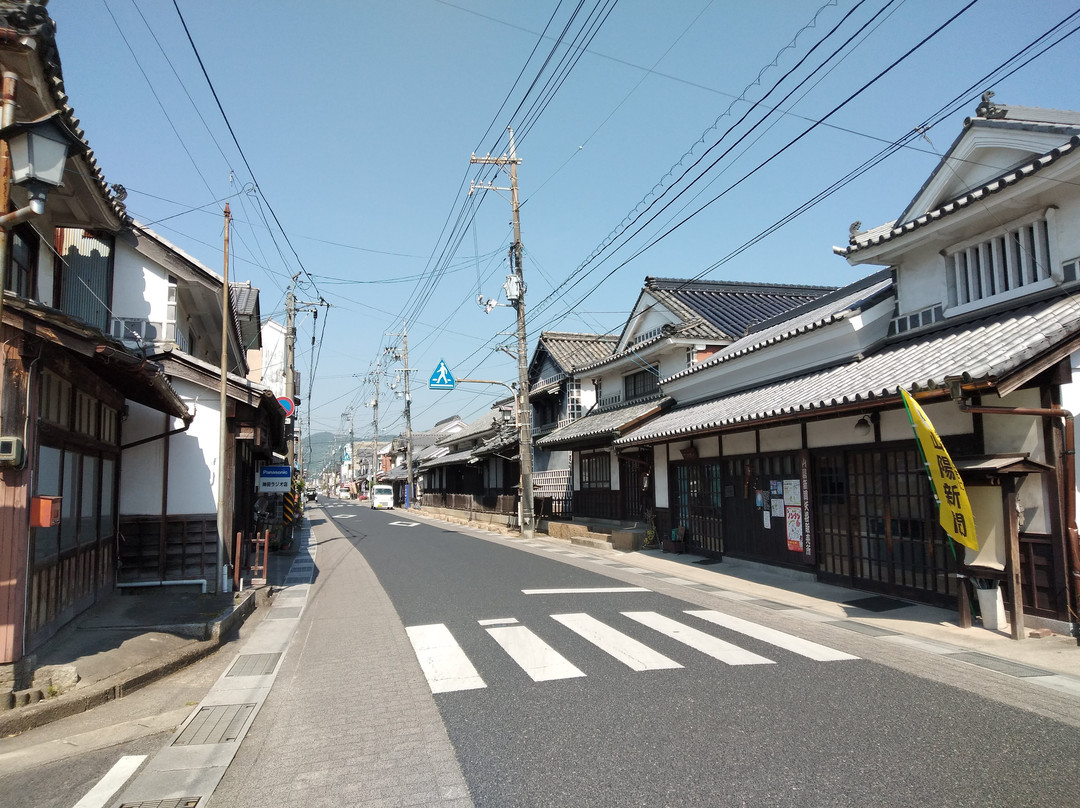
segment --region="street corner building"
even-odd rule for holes
[[[8,214],[0,217],[3,282],[0,315],[3,368],[0,391],[0,684],[14,685],[36,649],[87,608],[122,587],[186,582],[211,593],[222,587],[221,559],[234,560],[234,537],[251,530],[251,501],[259,469],[284,445],[285,417],[270,388],[249,378],[249,351],[259,349],[257,291],[239,284],[227,294],[223,279],[137,223],[126,212],[123,187],[108,185],[66,96],[53,23],[43,3],[0,1],[0,66],[4,74],[0,134],[12,165],[0,180]],[[21,145],[19,138],[39,134],[68,151],[51,161],[63,170],[53,182],[19,162],[24,155],[44,153]],[[218,389],[227,386],[226,455],[218,458]],[[223,297],[229,300],[227,374],[220,374]],[[225,536],[216,526],[219,511],[225,512]]]

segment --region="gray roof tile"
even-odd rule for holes
[[[704,402],[676,408],[615,441],[618,445],[647,442],[712,431],[755,421],[831,408],[839,405],[897,397],[900,386],[910,390],[943,388],[945,377],[959,375],[973,381],[995,381],[1022,369],[1028,362],[1080,333],[1080,300],[1069,296],[1031,304],[1011,312],[993,315],[905,339],[895,339],[863,359]]]
[[[588,441],[616,438],[627,426],[662,410],[672,402],[671,398],[659,397],[648,401],[587,415],[559,428],[550,434],[536,441],[537,446],[545,450]]]

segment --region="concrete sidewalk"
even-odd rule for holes
[[[266,591],[251,589],[233,594],[203,594],[141,589],[138,594],[122,594],[118,590],[90,608],[32,654],[33,680],[27,687],[4,694],[8,698],[0,712],[0,737],[16,734],[85,711],[128,694],[215,652],[254,611],[266,596]]]
[[[410,510],[410,517],[542,551],[570,549],[610,562],[613,573],[623,566],[651,572],[658,578],[734,600],[747,601],[892,641],[895,637],[920,650],[946,654],[1080,696],[1080,648],[1074,638],[1056,635],[1013,641],[1005,631],[990,631],[978,625],[964,630],[958,626],[956,612],[817,582],[812,576],[729,558],[719,563],[693,555],[674,555],[651,551],[626,552],[581,547],[541,534],[528,543],[519,537],[456,524]],[[114,595],[93,607],[37,651],[37,672],[33,688],[9,694],[9,709],[0,710],[0,737],[15,734],[84,711],[122,696],[213,653],[268,595],[266,588],[229,595],[211,596],[168,594]],[[267,587],[281,585],[292,561],[291,554],[272,554]]]

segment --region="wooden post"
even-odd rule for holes
[[[970,577],[965,573],[960,573],[957,575],[958,585],[958,624],[960,628],[972,628],[971,604],[970,600],[969,583]]]
[[[1002,502],[1006,535],[1007,550],[1008,588],[1012,606],[1011,623],[1011,635],[1014,640],[1024,640],[1024,614],[1019,539],[1016,504],[1016,478],[1010,475],[1002,477]]]

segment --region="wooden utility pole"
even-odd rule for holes
[[[514,243],[511,248],[513,275],[509,278],[505,287],[508,299],[517,311],[517,338],[518,384],[517,398],[519,438],[519,463],[521,478],[522,535],[532,539],[535,530],[534,503],[532,480],[532,456],[531,411],[529,397],[527,342],[525,315],[525,296],[526,286],[523,275],[522,257],[523,253],[520,225],[517,168],[520,161],[516,155],[512,128],[509,132],[509,151],[505,156],[494,158],[489,155],[480,159],[473,155],[470,162],[474,164],[487,164],[509,169]],[[475,186],[471,189],[499,190],[492,185]]]
[[[408,354],[407,331],[406,324],[403,320],[403,330],[402,334],[403,344],[404,378],[404,393],[405,397],[404,408],[406,427],[406,449],[407,483],[406,503],[407,507],[415,506],[415,487],[412,452],[411,406],[410,373]]]
[[[293,414],[289,419],[289,428],[287,432],[286,459],[291,470],[294,466],[295,451],[294,446],[294,438],[291,427],[296,410],[295,381],[295,351],[296,331],[295,326],[296,300],[294,290],[296,275],[290,279],[290,283],[286,297],[285,367],[285,395],[293,404]]]
[[[226,474],[228,441],[227,440],[227,390],[229,327],[230,317],[229,288],[229,245],[231,212],[227,202],[224,211],[224,259],[223,266],[221,352],[220,358],[219,425],[218,484],[218,558],[217,569],[222,571],[222,582],[229,577],[224,575],[224,567],[227,559],[232,558],[226,548],[226,534],[230,529],[228,516],[231,511],[227,506],[228,494],[226,483],[231,476]],[[219,582],[219,592],[225,587]]]

